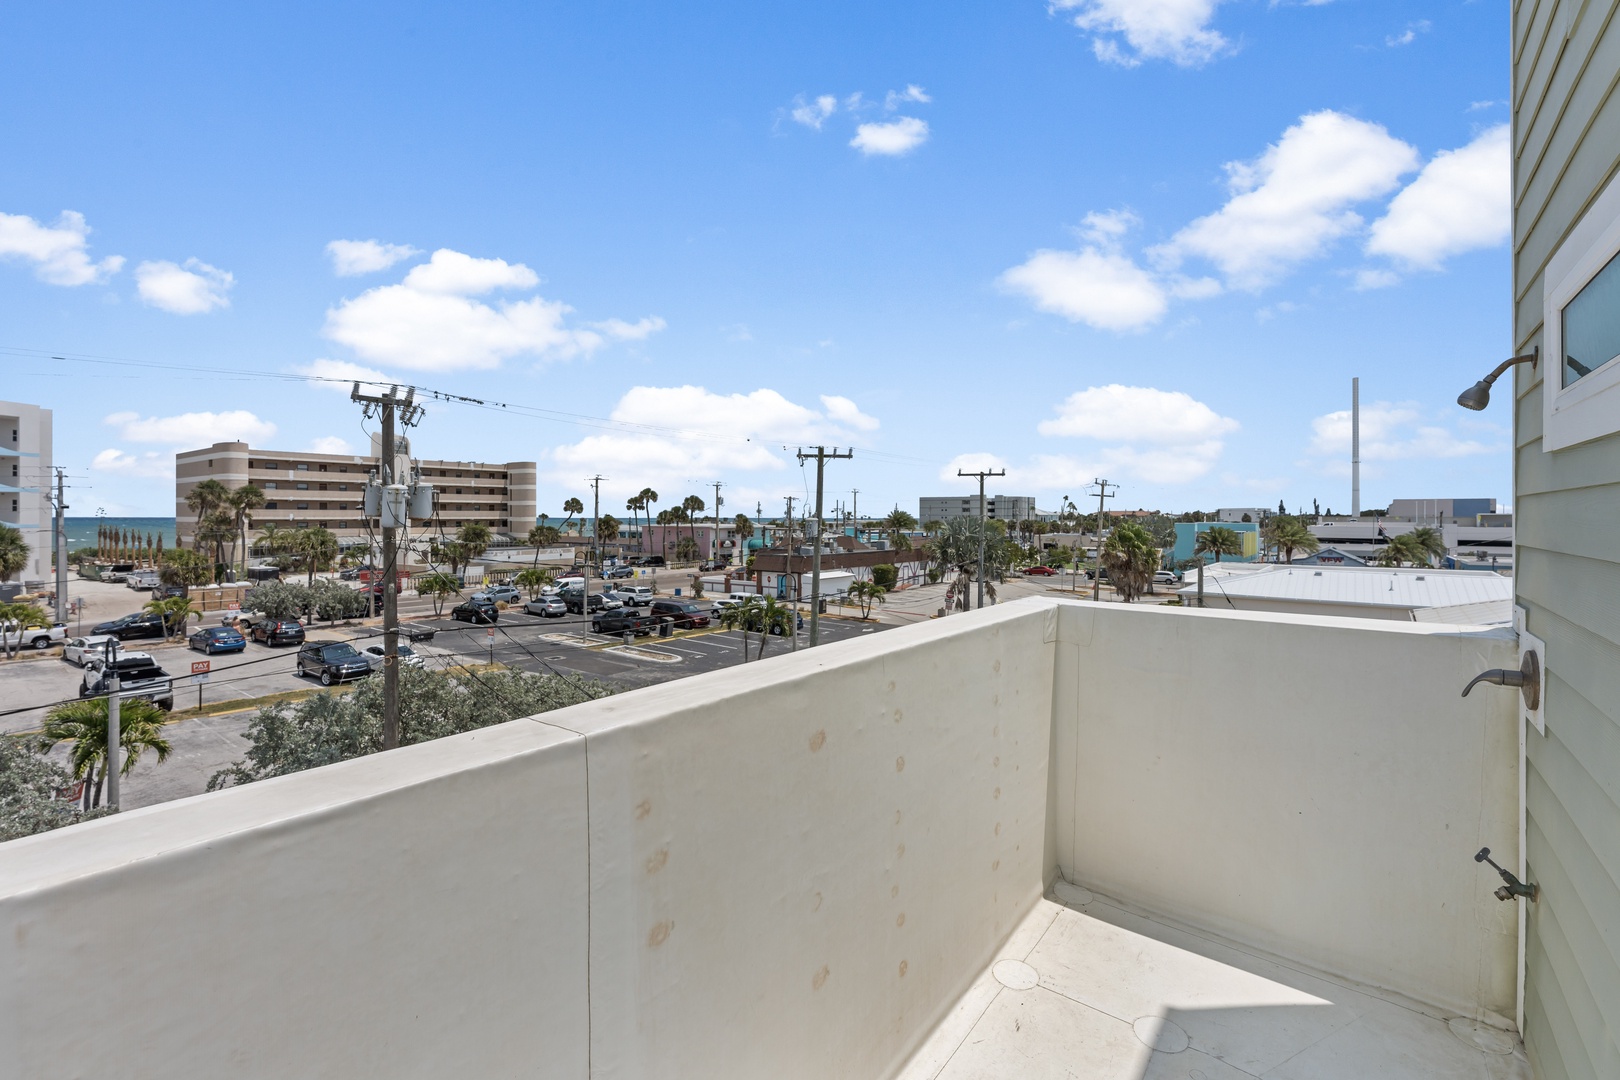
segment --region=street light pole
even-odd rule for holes
[[[854,456],[852,450],[840,454],[835,447],[830,453],[824,446],[817,446],[814,454],[807,454],[802,448],[797,454],[800,464],[813,457],[817,464],[815,520],[812,554],[812,586],[809,646],[816,647],[819,643],[819,616],[821,604],[820,590],[823,519],[824,467],[827,460],[850,459]]]
[[[1093,580],[1093,601],[1100,601],[1101,566],[1100,557],[1102,542],[1102,522],[1104,510],[1104,499],[1113,497],[1113,493],[1108,492],[1109,482],[1104,479],[1099,479],[1094,481],[1098,486],[1099,509],[1097,517]]]

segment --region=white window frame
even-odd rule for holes
[[[1543,276],[1543,451],[1555,451],[1620,432],[1620,358],[1612,359],[1567,387],[1563,387],[1562,313],[1566,305],[1620,252],[1620,176],[1612,179],[1551,257]]]

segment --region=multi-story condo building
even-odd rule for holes
[[[196,485],[211,478],[232,489],[251,482],[265,491],[266,503],[253,515],[256,525],[274,524],[286,528],[320,526],[331,530],[345,546],[371,542],[361,503],[364,488],[377,463],[378,457],[256,449],[243,442],[224,442],[176,455],[176,532],[183,544],[192,544],[198,520],[186,499]],[[528,461],[497,463],[430,459],[415,459],[423,480],[435,488],[436,527],[451,530],[472,522],[486,525],[495,533],[522,537],[536,520],[536,462]]]
[[[974,494],[961,496],[923,497],[919,499],[918,522],[947,521],[956,517],[978,517],[980,513],[980,497]],[[1022,496],[994,495],[985,498],[984,516],[990,519],[1012,522],[1035,518],[1037,514],[1034,497]]]
[[[51,575],[51,508],[48,494],[52,467],[52,411],[35,405],[0,400],[0,522],[19,530],[30,547],[30,560],[17,578],[26,582],[46,581]]]

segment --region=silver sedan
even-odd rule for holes
[[[567,608],[565,602],[558,596],[543,596],[528,602],[523,609],[527,614],[549,617],[560,617],[567,615]]]
[[[367,661],[373,671],[377,671],[383,669],[385,658],[385,647],[381,645],[373,645],[365,649],[362,654],[363,658]],[[424,663],[423,658],[406,645],[400,644],[397,648],[399,663],[403,666],[422,668]]]

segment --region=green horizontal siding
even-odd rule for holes
[[[1515,591],[1529,631],[1546,641],[1545,735],[1527,734],[1525,855],[1530,879],[1542,886],[1541,899],[1527,906],[1525,1040],[1534,1069],[1543,1079],[1620,1077],[1620,724],[1620,435],[1550,454],[1542,451],[1544,386],[1554,364],[1516,371],[1513,406],[1516,538]],[[1548,262],[1620,164],[1620,0],[1517,0],[1512,10],[1514,344],[1523,352],[1541,340],[1543,279]]]

